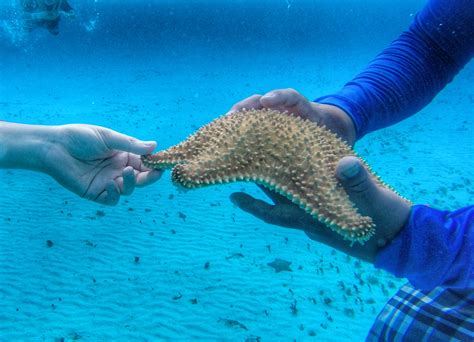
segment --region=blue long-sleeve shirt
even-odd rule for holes
[[[465,288],[474,288],[474,205],[450,212],[437,210],[424,205],[416,205],[412,207],[408,223],[405,226],[389,245],[378,252],[375,262],[375,266],[386,270],[399,277],[405,277],[417,288],[424,290],[430,290],[439,285],[446,287]]]
[[[366,69],[336,93],[316,99],[316,102],[337,106],[346,112],[354,122],[357,139],[370,132],[396,123],[415,113],[428,104],[474,56],[474,0],[431,0],[416,16],[409,29],[405,32],[369,64]],[[379,251],[374,265],[389,271],[400,277],[407,277],[412,284],[421,289],[431,289],[439,285],[451,287],[474,287],[474,206],[465,208],[452,212],[441,211],[425,206],[413,206],[409,221],[391,243]]]

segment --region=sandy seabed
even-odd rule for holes
[[[385,303],[404,282],[355,259],[310,240],[301,232],[264,224],[233,207],[227,197],[234,191],[244,190],[263,199],[255,185],[243,183],[214,187],[183,193],[171,186],[167,172],[159,182],[124,199],[115,207],[98,206],[68,193],[47,176],[19,170],[1,170],[0,194],[0,341],[74,340],[97,341],[217,340],[242,341],[282,341],[293,340],[336,341],[363,341],[374,319]],[[2,73],[12,81],[3,88],[0,106],[3,120],[38,124],[87,123],[103,125],[146,140],[157,139],[160,147],[166,147],[183,139],[201,125],[224,113],[235,102],[251,94],[291,86],[311,98],[335,90],[366,64],[373,51],[358,55],[361,60],[346,60],[329,51],[315,61],[310,53],[287,59],[277,55],[232,57],[220,56],[205,62],[193,57],[147,59],[131,63],[124,57],[98,63],[78,62],[74,69],[59,65],[49,69],[24,60]],[[474,82],[474,70],[471,65],[431,105],[415,116],[391,128],[371,134],[357,144],[356,149],[383,179],[415,203],[428,203],[438,208],[453,209],[474,203],[473,181],[473,115],[474,94],[468,92]],[[291,272],[277,272],[267,264],[278,258],[291,262]]]

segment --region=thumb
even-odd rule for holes
[[[130,136],[109,129],[105,129],[102,133],[102,136],[105,144],[111,149],[123,151],[133,153],[139,155],[143,155],[151,153],[155,149],[157,145],[155,141],[142,141]]]
[[[344,187],[350,198],[363,214],[367,215],[373,203],[378,198],[378,190],[375,178],[371,176],[360,160],[357,157],[349,156],[341,159],[336,168],[336,175]]]
[[[377,243],[379,247],[383,246],[395,236],[402,228],[408,219],[410,214],[412,204],[387,187],[380,185],[364,166],[361,160],[356,157],[343,157],[339,162],[336,168],[336,175],[342,184],[349,196],[351,200],[359,210],[362,215],[371,216],[377,227],[376,231]]]

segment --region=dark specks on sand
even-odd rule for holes
[[[88,246],[93,247],[97,247],[97,244],[95,244],[88,240],[84,240],[84,243]]]
[[[290,309],[292,314],[295,315],[299,314],[298,313],[297,302],[295,299],[290,305]]]
[[[218,321],[218,323],[224,324],[226,326],[230,328],[239,328],[248,331],[248,328],[237,320],[233,320],[222,318],[221,317]]]
[[[234,253],[230,255],[225,258],[227,260],[234,258],[242,258],[245,256],[241,253]]]

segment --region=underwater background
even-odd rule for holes
[[[227,198],[234,191],[242,190],[260,198],[266,198],[253,183],[241,183],[212,187],[183,193],[174,188],[166,172],[160,181],[121,200],[116,207],[104,207],[81,199],[63,189],[46,175],[19,170],[0,170],[0,341],[144,341],[179,340],[266,341],[362,341],[385,302],[406,282],[307,238],[304,233],[266,224],[235,208]],[[159,149],[175,144],[249,95],[291,86],[311,99],[338,90],[405,29],[425,2],[420,0],[214,1],[111,1],[69,0],[77,19],[61,19],[59,36],[52,36],[46,30],[21,31],[17,1],[0,1],[0,119],[13,122],[54,125],[70,123],[99,124],[145,140],[157,139]],[[354,147],[382,178],[411,201],[451,210],[474,203],[473,177],[474,127],[474,66],[472,61],[430,105],[404,122],[366,136]],[[290,271],[278,272],[267,264],[278,258],[291,262]]]

